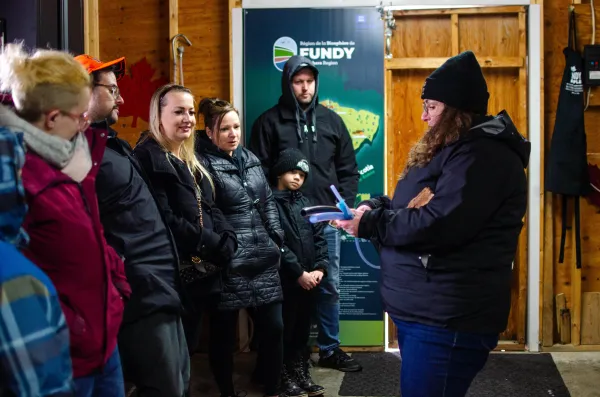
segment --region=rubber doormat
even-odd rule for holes
[[[489,358],[486,365],[473,382],[467,396],[472,397],[571,397],[550,354],[510,354],[492,353]],[[399,353],[382,353],[353,353],[352,356],[358,360],[363,367],[363,371],[345,374],[339,392],[339,396],[399,396],[399,374],[401,363]]]

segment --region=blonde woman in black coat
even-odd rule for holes
[[[207,303],[219,297],[222,274],[237,247],[236,235],[214,203],[213,181],[194,151],[196,122],[194,98],[190,90],[182,86],[170,84],[158,89],[151,98],[149,131],[143,134],[133,152],[146,174],[176,243],[180,261],[178,280],[186,294],[183,298],[186,308],[183,318],[184,331],[190,353],[194,352],[199,334],[200,315]],[[200,275],[199,269],[206,272]]]

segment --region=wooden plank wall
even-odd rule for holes
[[[86,14],[86,33],[88,50],[102,59],[111,59],[125,55],[130,66],[145,58],[154,70],[153,80],[169,79],[172,66],[170,62],[170,37],[173,29],[169,30],[169,0],[87,0],[85,4],[93,4],[91,14]],[[184,62],[185,82],[193,91],[198,101],[207,96],[230,98],[229,38],[230,33],[228,3],[238,4],[238,0],[178,0],[178,32],[188,35],[194,46],[185,49]],[[543,2],[544,28],[545,118],[545,139],[548,146],[553,129],[558,96],[564,65],[563,49],[567,42],[567,10],[573,0],[553,0]],[[571,288],[572,278],[570,265],[572,260],[571,239],[567,239],[565,264],[558,264],[557,259],[560,236],[560,214],[558,204],[555,199],[551,211],[547,211],[548,243],[544,246],[545,279],[549,279],[542,286],[544,324],[550,320],[554,325],[549,337],[547,326],[544,335],[545,345],[557,342],[553,296],[564,292],[568,306],[572,303]],[[600,234],[591,232],[600,225],[599,211],[584,199],[582,203],[582,239],[584,266],[581,272],[581,288],[583,292],[600,291]],[[596,132],[600,117],[600,92],[592,98],[592,105],[586,113],[586,125],[588,136],[588,149],[590,162],[600,165],[600,134]],[[133,144],[141,131],[147,127],[147,121],[137,119],[137,126],[132,127],[134,116],[123,116],[115,127],[121,135]],[[582,11],[579,20],[581,42],[585,37],[583,25],[588,24],[587,40],[590,38],[589,17]],[[456,44],[449,42],[439,46],[450,49]],[[95,26],[93,16],[96,6],[98,19]],[[136,97],[128,97],[125,101],[138,101]],[[98,40],[94,40],[97,30]],[[600,43],[600,35],[595,42]],[[396,31],[394,37],[400,36]]]
[[[423,82],[429,74],[449,57],[465,50],[473,50],[482,65],[490,93],[489,112],[495,114],[504,109],[508,111],[520,132],[528,136],[527,113],[526,24],[525,8],[513,6],[465,9],[395,11],[396,29],[393,36],[391,48],[392,58],[386,60],[388,75],[386,91],[390,91],[387,102],[388,190],[390,194],[405,163],[410,148],[422,135],[425,127],[419,118],[422,111],[422,104],[419,96]],[[501,334],[501,340],[511,342],[524,350],[525,334],[527,272],[527,225],[521,233],[512,284],[512,304],[507,330]],[[506,349],[508,345],[503,343],[500,349]]]
[[[127,58],[128,69],[145,58],[153,70],[152,81],[169,81],[172,68],[170,57],[171,51],[170,35],[176,30],[169,28],[169,0],[122,0],[116,1],[98,0],[99,57],[103,60],[107,60],[122,56]],[[186,35],[194,45],[185,48],[184,59],[184,71],[185,83],[193,92],[197,101],[204,97],[215,96],[228,99],[230,90],[229,84],[229,33],[228,2],[223,0],[178,0],[178,32]],[[134,124],[134,116],[122,115],[115,129],[132,144],[136,142],[140,132],[147,128],[147,121],[138,117]],[[141,101],[148,104],[149,99],[146,94],[142,98],[129,96],[124,98],[126,104]],[[127,106],[125,114],[131,113]]]
[[[548,347],[560,340],[556,332],[556,312],[553,308],[554,302],[550,300],[558,294],[564,294],[574,326],[571,333],[572,343],[578,344],[580,337],[573,333],[580,330],[581,316],[581,293],[595,292],[600,291],[600,235],[597,231],[600,226],[600,210],[592,205],[585,199],[581,199],[581,240],[583,263],[581,271],[573,270],[574,253],[572,233],[568,232],[565,250],[565,262],[558,264],[562,219],[561,221],[560,201],[555,197],[553,201],[552,212],[547,214],[546,221],[554,223],[549,228],[553,238],[547,240],[545,251],[547,265],[553,264],[550,277],[544,277],[547,281],[542,286],[545,326],[552,311],[553,327],[543,329],[543,344]],[[544,38],[545,56],[545,143],[548,151],[555,120],[561,81],[565,63],[562,51],[567,46],[568,22],[568,8],[572,4],[572,0],[555,0],[544,2],[544,21],[546,34]],[[600,91],[593,90],[591,104],[585,114],[585,123],[587,135],[588,163],[600,165],[600,134],[597,127],[600,122]],[[576,5],[579,48],[591,42],[591,15],[589,4]],[[600,34],[596,33],[596,43],[600,43]],[[573,221],[569,212],[569,225]],[[596,15],[600,17],[597,4]]]

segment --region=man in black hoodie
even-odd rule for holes
[[[187,394],[190,375],[190,360],[181,318],[182,306],[178,276],[178,259],[175,243],[156,202],[149,184],[142,169],[131,154],[131,147],[127,142],[117,137],[116,131],[108,127],[108,140],[96,182],[97,196],[106,240],[124,260],[127,277],[132,289],[131,297],[125,307],[123,322],[119,335],[119,348],[125,379],[135,384],[139,396],[180,397]],[[102,124],[104,129],[118,121],[118,109],[124,102],[116,82],[124,75],[125,63],[124,58],[104,63],[86,55],[75,57],[92,75],[93,87],[88,116],[94,124]]]
[[[298,148],[308,159],[312,171],[301,190],[315,205],[331,205],[335,203],[335,199],[330,189],[331,184],[335,185],[348,205],[353,206],[356,198],[359,178],[358,168],[351,138],[341,117],[318,102],[318,70],[308,58],[300,56],[293,56],[286,62],[281,79],[282,94],[277,105],[266,111],[255,121],[252,129],[249,148],[261,160],[265,174],[271,180],[269,172],[281,151],[290,148]],[[319,330],[318,343],[320,351],[319,365],[348,372],[362,370],[361,366],[339,348],[339,314],[340,310],[339,297],[340,235],[338,229],[328,226],[325,231],[329,250],[329,268],[328,275],[319,286],[319,298],[317,314],[317,322]]]

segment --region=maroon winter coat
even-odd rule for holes
[[[22,174],[29,210],[23,225],[32,240],[23,253],[49,276],[56,287],[69,328],[74,377],[85,376],[102,367],[116,348],[118,331],[121,323],[124,305],[123,299],[129,297],[130,291],[125,275],[123,262],[105,240],[100,220],[95,188],[95,180],[106,143],[106,131],[88,129],[86,135],[91,148],[93,166],[87,177],[79,184],[29,149]]]

